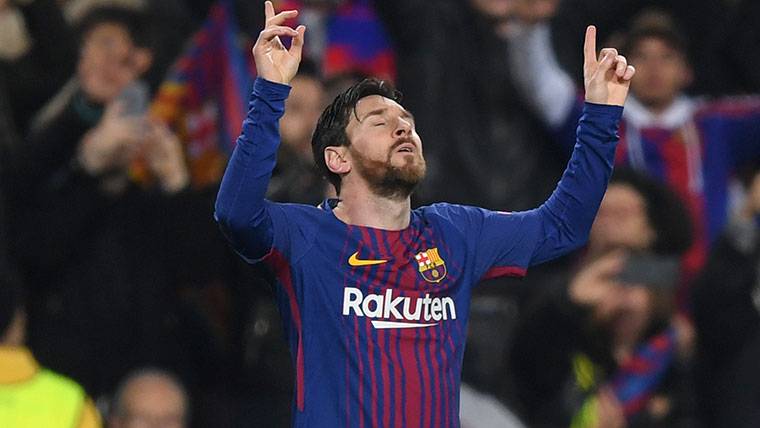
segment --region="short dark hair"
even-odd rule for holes
[[[6,272],[0,273],[0,339],[4,337],[13,320],[15,315],[24,305],[24,294],[22,286],[16,277]]]
[[[115,24],[124,27],[135,45],[144,48],[155,50],[159,39],[158,33],[158,29],[153,20],[146,12],[131,8],[115,6],[102,6],[94,8],[85,15],[78,24],[78,33],[81,41],[97,26],[103,24]]]
[[[691,217],[684,203],[679,196],[663,183],[658,182],[646,175],[628,168],[616,168],[612,176],[610,184],[628,185],[641,195],[646,204],[646,215],[656,235],[655,239],[652,245],[652,251],[659,254],[670,255],[681,255],[690,248],[693,242],[693,231]]]
[[[341,177],[328,169],[324,157],[324,149],[331,146],[349,146],[350,142],[346,130],[352,114],[356,115],[355,109],[359,100],[367,96],[378,95],[400,103],[403,95],[386,81],[371,78],[363,80],[353,85],[336,97],[328,107],[324,110],[319,119],[312,138],[312,148],[314,160],[318,169],[335,188],[337,193],[340,193]]]
[[[657,39],[663,42],[671,48],[680,53],[686,58],[686,49],[688,48],[686,39],[679,30],[668,13],[655,9],[647,9],[638,15],[624,40],[623,51],[625,54],[630,56],[642,40],[652,38]]]

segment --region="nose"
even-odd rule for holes
[[[402,137],[411,133],[412,128],[410,123],[402,118],[399,118],[397,126],[394,132],[394,136],[398,137]]]

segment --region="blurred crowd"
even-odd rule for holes
[[[402,92],[424,142],[429,175],[415,196],[415,205],[445,201],[513,211],[534,208],[549,196],[570,154],[582,105],[582,39],[586,24],[595,23],[605,45],[618,48],[638,70],[621,125],[616,170],[584,250],[533,270],[524,280],[491,280],[481,285],[472,300],[461,412],[463,427],[760,427],[760,100],[760,2],[746,0],[280,0],[275,8],[300,8],[299,20],[307,25],[306,53],[280,124],[282,143],[267,195],[271,200],[316,204],[329,194],[329,187],[313,166],[310,138],[322,109],[342,90],[368,75],[392,80]],[[213,220],[213,201],[234,130],[236,106],[226,98],[232,85],[215,83],[236,63],[250,84],[250,44],[263,26],[263,0],[0,0],[0,424],[134,427],[141,426],[290,426],[292,368],[266,269],[245,264],[227,247]],[[51,398],[50,412],[38,410],[42,396]],[[214,25],[221,22],[232,37],[219,37]],[[217,58],[199,49],[210,43]]]

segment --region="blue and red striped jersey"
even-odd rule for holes
[[[584,244],[611,174],[621,107],[588,104],[578,126],[578,142],[564,176],[547,202],[532,211],[509,213],[442,203],[412,210],[409,227],[396,231],[346,224],[334,215],[335,200],[327,200],[318,207],[268,202],[264,198],[279,142],[278,123],[290,87],[257,79],[248,114],[222,183],[216,205],[216,219],[235,249],[247,262],[263,262],[271,266],[277,279],[276,292],[296,370],[293,427],[458,427],[459,391],[470,298],[474,286],[484,278],[508,275],[524,276],[529,266],[557,257]]]
[[[614,163],[619,166],[627,166],[645,173],[666,184],[680,196],[691,213],[696,240],[684,259],[687,278],[693,278],[704,266],[711,245],[724,229],[730,214],[730,187],[736,172],[742,165],[760,157],[760,97],[754,96],[727,98],[710,101],[680,96],[663,113],[656,115],[634,97],[628,98],[626,111],[620,126],[621,139]],[[579,101],[558,132],[561,143],[570,149],[574,143],[573,125],[582,113],[583,103]]]

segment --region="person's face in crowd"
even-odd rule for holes
[[[311,138],[324,106],[324,88],[320,81],[312,77],[296,76],[290,83],[292,89],[285,105],[285,113],[280,122],[280,130],[282,142],[295,152],[311,157]]]
[[[655,233],[648,219],[645,200],[633,187],[620,183],[614,183],[609,186],[601,204],[589,236],[589,251],[594,254],[599,254],[613,248],[622,248],[638,250],[644,250],[651,246],[655,237]]]
[[[117,97],[127,85],[134,81],[150,67],[152,57],[149,50],[135,46],[127,30],[121,25],[114,23],[102,23],[93,27],[83,38],[78,66],[78,74],[83,91],[90,100],[99,103],[108,103]]]
[[[636,78],[631,81],[631,89],[636,98],[649,108],[660,110],[667,108],[675,99],[690,83],[692,79],[692,74],[684,54],[675,49],[663,39],[655,37],[646,37],[635,43],[629,58],[630,63],[636,67]]]
[[[518,0],[470,0],[471,6],[481,14],[489,18],[497,20],[502,20],[508,18],[514,11]]]
[[[121,409],[111,421],[110,428],[182,428],[186,426],[186,403],[181,390],[172,382],[167,379],[157,376],[146,375],[138,378],[129,383],[126,387],[122,397]]]
[[[378,95],[373,95],[359,99],[346,130],[350,143],[346,151],[346,156],[351,166],[370,186],[379,195],[396,195],[406,197],[425,175],[426,165],[423,155],[421,140],[415,129],[413,116],[399,104],[392,100]]]

